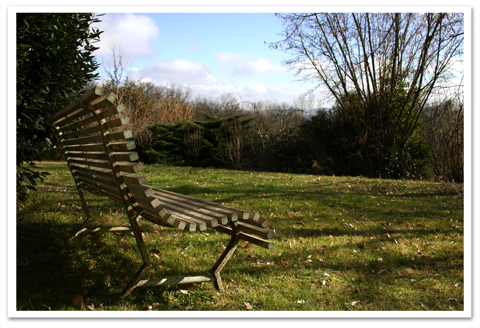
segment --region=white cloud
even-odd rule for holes
[[[262,58],[256,58],[251,55],[243,53],[236,53],[226,52],[224,53],[216,53],[216,57],[217,61],[221,64],[220,69],[224,71],[229,71],[233,74],[242,75],[254,75],[261,74],[284,73],[286,72],[285,68],[278,64],[274,64],[267,60]]]
[[[264,59],[256,59],[258,60],[253,60],[246,62],[239,63],[233,70],[233,74],[244,74],[251,75],[262,74],[281,73],[286,71],[281,65],[275,65],[268,61]]]
[[[210,73],[210,69],[205,65],[201,63],[187,60],[185,59],[176,59],[172,61],[163,61],[151,66],[147,66],[142,68],[136,69],[136,73],[134,77],[143,79],[148,78],[153,82],[159,84],[167,84],[171,83],[184,85],[205,84],[215,83],[215,78]]]
[[[95,52],[95,56],[112,57],[112,52],[109,45],[113,42],[120,44],[123,48],[123,55],[125,59],[141,56],[149,56],[155,54],[150,44],[159,37],[160,32],[154,20],[148,16],[133,14],[107,14],[101,17],[102,21],[94,26],[102,31],[100,42],[95,45],[101,48]]]
[[[249,83],[246,88],[247,90],[251,90],[254,93],[258,93],[263,94],[267,92],[267,89],[265,85],[263,84],[261,84],[253,82],[251,83]]]
[[[208,66],[201,63],[184,59],[177,59],[170,61],[165,61],[159,62],[154,65],[141,68],[134,68],[129,71],[130,78],[151,82],[159,85],[174,84],[186,86],[192,89],[192,96],[211,97],[217,98],[226,93],[230,93],[238,97],[239,101],[272,100],[290,102],[306,91],[298,87],[287,85],[278,85],[268,86],[264,84],[253,81],[246,84],[236,83],[230,80],[220,79],[216,78]]]

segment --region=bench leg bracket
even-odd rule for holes
[[[214,282],[215,286],[220,292],[224,292],[224,287],[221,278],[220,273],[228,261],[235,251],[237,247],[238,243],[240,239],[240,229],[237,222],[231,222],[232,229],[233,233],[229,243],[224,251],[213,267],[211,271],[215,278]]]
[[[130,281],[127,285],[122,292],[122,295],[125,296],[129,295],[137,286],[146,272],[153,266],[148,255],[141,231],[137,221],[138,216],[134,216],[129,214],[129,219],[131,227],[135,237],[143,260],[143,264]]]

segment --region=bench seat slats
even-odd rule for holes
[[[163,209],[150,209],[146,207],[140,207],[140,209],[136,208],[137,211],[145,218],[154,223],[162,224],[166,226],[179,228],[180,230],[184,230],[185,226],[186,226],[185,222],[179,220],[174,216],[170,215],[170,213]]]
[[[207,226],[210,227],[214,227],[218,226],[218,219],[214,217],[210,217],[206,215],[178,206],[167,203],[164,202],[157,197],[151,197],[145,198],[140,196],[136,197],[134,195],[134,199],[142,205],[147,210],[152,210],[165,209],[170,213],[175,215],[182,219],[190,219],[191,222],[198,224],[201,230],[205,230]]]
[[[200,213],[200,214],[209,216],[213,218],[217,219],[220,224],[227,224],[229,221],[227,215],[231,213],[219,211],[211,207],[210,208],[206,208],[201,205],[201,203],[189,202],[182,201],[181,199],[178,199],[163,197],[154,191],[155,197],[164,202],[168,204],[174,205]]]
[[[257,225],[264,228],[268,227],[269,223],[267,219],[261,218],[259,213],[251,211],[241,210],[243,209],[234,208],[229,206],[203,200],[184,195],[161,189],[157,188],[153,188],[157,195],[161,195],[165,197],[169,197],[173,196],[182,199],[182,201],[191,201],[195,203],[202,204],[202,206],[210,206],[209,209],[221,212],[222,210],[237,214],[241,221],[247,221],[253,225]]]
[[[209,205],[214,207],[215,208],[220,208],[231,212],[237,214],[237,218],[239,219],[243,218],[244,219],[248,219],[249,215],[248,211],[243,210],[216,203],[208,201],[202,199],[198,199],[193,197],[180,194],[165,190],[157,188],[153,188],[156,193],[160,194],[171,195],[183,198],[183,199],[201,203],[205,205]],[[231,220],[235,221],[234,219]]]
[[[238,216],[235,212],[231,211],[211,205],[212,204],[207,204],[198,199],[196,200],[192,198],[187,198],[183,197],[184,195],[171,192],[167,193],[159,192],[157,188],[151,188],[154,190],[156,197],[164,197],[165,199],[169,199],[173,201],[178,201],[184,204],[192,205],[193,206],[204,209],[209,212],[213,212],[227,218],[227,221],[223,220],[220,221],[221,224],[226,224],[229,218],[232,221],[238,221]]]
[[[253,212],[249,212],[249,217],[257,216],[256,221],[250,220],[243,221],[243,220],[239,223],[243,231],[253,234],[257,235],[265,239],[269,239],[273,236],[273,232],[269,229],[266,229],[262,224],[268,225],[268,221],[265,220],[258,215],[253,214]],[[167,192],[163,189],[160,193],[158,188],[152,188],[155,192],[155,196],[163,201],[169,202],[167,197],[172,196],[178,201],[172,204],[177,204],[182,207],[190,208],[201,207],[205,207],[205,204],[201,200],[188,197],[180,197],[184,195],[179,194],[175,194],[171,192]],[[210,204],[210,207],[214,212],[215,208]],[[192,206],[191,204],[195,204],[197,206]],[[186,200],[181,198],[188,198]],[[224,225],[227,223],[221,223]],[[218,207],[215,209],[218,210]]]
[[[161,220],[164,222],[166,222],[172,226],[182,230],[194,231],[198,230],[202,231],[206,230],[206,224],[202,221],[200,226],[198,226],[196,220],[195,220],[180,213],[175,212],[160,206],[156,208],[151,208],[147,206],[143,207],[141,206],[139,210],[140,214],[144,217],[154,222],[157,220]]]

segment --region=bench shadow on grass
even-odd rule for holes
[[[86,302],[90,297],[93,304],[102,304],[106,309],[110,306],[124,306],[126,310],[134,310],[133,304],[142,304],[145,297],[146,289],[136,289],[127,299],[121,298],[121,292],[141,264],[141,258],[133,236],[128,232],[116,232],[118,239],[124,238],[127,242],[104,241],[106,233],[92,233],[88,235],[82,234],[77,237],[73,236],[80,226],[80,222],[64,224],[57,223],[50,220],[34,219],[27,219],[19,217],[16,224],[17,239],[16,256],[17,260],[16,277],[16,303],[18,311],[79,310],[73,305],[73,300],[76,295],[81,295]],[[173,286],[156,288],[155,301],[161,303],[168,303],[165,294],[167,288],[177,288]],[[71,215],[72,208],[54,208],[57,214]],[[100,205],[94,204],[91,209],[92,216],[98,215],[97,210],[102,209]],[[99,220],[94,220],[90,225],[94,227],[105,225]],[[151,232],[155,229],[152,225],[147,225],[143,231]],[[125,214],[121,224],[128,226],[128,220]],[[32,205],[23,210],[35,210],[36,206]],[[169,235],[169,230],[162,230],[161,234]],[[161,277],[162,272],[154,272]]]

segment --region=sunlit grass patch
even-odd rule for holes
[[[458,311],[463,310],[464,285],[463,276],[463,184],[304,175],[151,165],[144,166],[150,185],[225,204],[259,211],[270,223],[275,232],[275,249],[268,250],[242,242],[223,271],[222,278],[227,285],[225,293],[219,294],[212,284],[206,284],[138,289],[125,299],[118,296],[126,283],[142,263],[133,237],[130,232],[92,233],[73,238],[73,234],[86,217],[71,176],[65,163],[43,162],[37,165],[51,174],[26,201],[17,205],[17,309],[22,310],[78,310],[72,301],[76,295],[82,296],[87,306],[84,310],[223,311]],[[154,268],[147,276],[151,278],[188,275],[207,274],[228,242],[228,236],[209,229],[204,233],[191,233],[155,226],[140,220]],[[86,198],[97,225],[128,225],[124,209],[110,200],[86,193]]]

